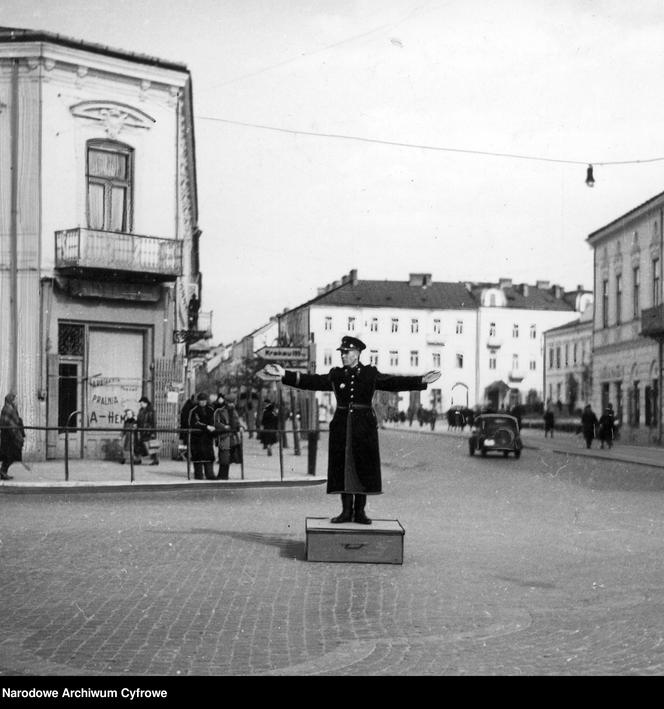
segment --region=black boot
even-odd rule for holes
[[[354,502],[354,512],[353,521],[356,523],[368,525],[372,523],[372,520],[367,517],[364,511],[366,503],[366,495],[360,494],[362,495],[355,495]]]
[[[353,497],[351,494],[341,493],[342,506],[342,510],[341,514],[329,520],[333,523],[344,523],[351,522],[353,518]]]

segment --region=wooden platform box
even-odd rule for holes
[[[405,530],[397,520],[373,520],[371,525],[364,525],[353,523],[334,524],[327,518],[306,517],[306,560],[324,562],[369,563],[402,564]]]

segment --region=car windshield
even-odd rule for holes
[[[499,428],[507,428],[511,430],[515,429],[515,424],[513,420],[505,417],[495,417],[497,418],[483,419],[482,422],[482,427],[485,433],[494,433]]]

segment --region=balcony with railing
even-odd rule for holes
[[[495,335],[489,335],[487,339],[486,344],[487,348],[493,350],[499,349],[502,345],[502,339],[497,338]]]
[[[514,382],[522,382],[526,375],[524,371],[516,368],[509,371],[508,375],[509,381]]]
[[[641,310],[641,336],[650,337],[656,339],[664,339],[664,304],[660,304],[649,308]]]
[[[156,280],[166,281],[174,280],[182,274],[182,241],[143,235],[87,229],[83,228],[76,228],[55,232],[55,268],[64,273],[80,275],[85,270],[101,275],[107,273],[146,276]]]

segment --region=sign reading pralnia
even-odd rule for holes
[[[129,700],[151,698],[167,698],[168,694],[166,689],[144,689],[138,688],[108,689],[78,688],[73,689],[65,688],[61,690],[55,689],[40,689],[36,688],[24,689],[15,689],[2,687],[2,697],[18,699],[23,698],[36,698],[53,699],[64,698],[68,699],[89,698],[121,698]]]

